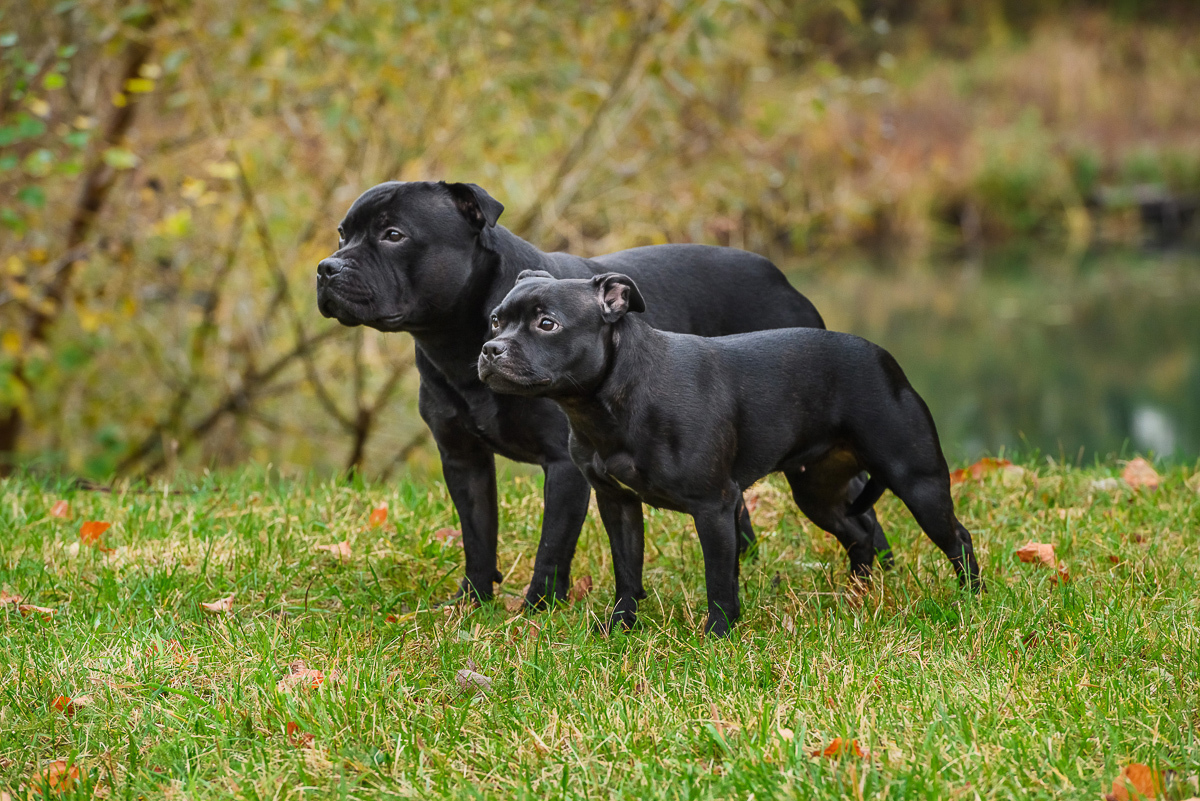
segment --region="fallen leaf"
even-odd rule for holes
[[[1016,554],[1021,561],[1028,563],[1039,562],[1053,568],[1057,566],[1054,544],[1031,542],[1016,550]]]
[[[277,692],[288,693],[298,689],[318,689],[327,679],[322,671],[302,667],[286,674],[277,684]]]
[[[1131,487],[1135,489],[1147,488],[1152,491],[1158,489],[1160,482],[1160,477],[1151,464],[1142,457],[1138,457],[1128,463],[1122,473],[1122,479]]]
[[[487,694],[492,690],[492,680],[486,676],[470,669],[460,669],[455,676],[460,689],[465,691],[470,690]]]
[[[103,551],[108,551],[109,549],[103,547],[101,543],[101,536],[111,527],[111,523],[102,521],[85,521],[81,526],[79,536],[82,544],[97,548]]]
[[[756,509],[760,500],[760,495],[757,489],[751,489],[744,493],[743,496],[744,503],[747,513],[752,514]]]
[[[299,725],[294,722],[290,721],[286,724],[287,739],[293,747],[302,748],[311,748],[315,739],[313,734],[300,731]]]
[[[1133,801],[1137,799],[1155,799],[1163,793],[1164,787],[1162,775],[1145,765],[1136,763],[1125,767],[1114,781],[1110,793],[1104,796],[1112,801]]]
[[[1070,576],[1065,564],[1057,560],[1053,544],[1031,542],[1016,550],[1016,554],[1021,562],[1032,563],[1039,563],[1056,570],[1055,579],[1057,583],[1064,584],[1069,582]]]
[[[351,547],[349,541],[342,541],[337,543],[325,545],[318,545],[314,546],[314,550],[327,552],[337,556],[342,560],[351,558]]]
[[[394,614],[388,614],[385,618],[385,622],[390,623],[395,623],[399,622],[399,617]]]
[[[1090,485],[1093,490],[1099,491],[1114,492],[1120,489],[1120,483],[1117,478],[1109,477],[1101,479],[1093,480]]]
[[[203,602],[199,604],[205,611],[216,614],[223,613],[228,613],[232,611],[235,594],[230,595],[211,602]]]
[[[41,616],[44,621],[49,622],[57,610],[33,605],[19,604],[17,609],[23,616],[27,617],[33,614],[37,614]]]
[[[8,592],[0,590],[0,604],[11,603],[15,605],[20,604],[24,597],[16,593],[11,595]]]
[[[63,500],[59,500],[54,503],[50,510],[50,516],[57,518],[65,518],[69,516],[69,505],[67,501]]]
[[[461,530],[446,528],[441,528],[434,532],[433,537],[444,544],[456,544],[461,545],[461,538],[462,534]]]
[[[784,630],[790,634],[795,634],[795,624],[793,619],[790,615],[784,614],[781,620],[781,625]]]
[[[590,575],[586,575],[577,580],[569,591],[568,596],[569,601],[573,603],[581,600],[589,594],[590,594],[593,588],[593,580]]]
[[[952,485],[963,483],[968,479],[981,480],[988,475],[1004,468],[1015,467],[1010,460],[991,457],[985,457],[968,467],[953,471],[950,475]],[[1024,472],[1023,468],[1018,468],[1022,476]]]
[[[505,599],[504,604],[506,611],[513,613],[519,612],[524,608],[525,600],[523,596],[510,596]]]
[[[388,502],[382,502],[372,510],[369,520],[369,527],[376,528],[383,526],[387,522],[388,512]]]
[[[792,742],[794,739],[794,732],[790,728],[780,727],[778,733],[781,739],[787,742]]]
[[[863,758],[864,754],[856,740],[852,740],[847,743],[840,737],[834,739],[825,749],[812,752],[811,756],[818,756],[828,758],[836,758],[848,754],[852,754],[857,757]]]
[[[89,695],[84,695],[73,698],[65,695],[60,695],[52,702],[51,706],[68,717],[72,717],[81,709],[91,704],[92,699]]]
[[[30,776],[30,782],[33,792],[39,795],[45,790],[58,794],[70,791],[74,784],[80,777],[80,772],[78,767],[64,760],[56,760],[48,765],[41,771]]]

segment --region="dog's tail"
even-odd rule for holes
[[[887,488],[883,483],[872,474],[856,499],[851,503],[846,513],[847,517],[854,517],[862,514],[871,509]]]

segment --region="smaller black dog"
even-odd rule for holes
[[[869,574],[873,549],[865,527],[853,518],[866,513],[886,488],[902,499],[927,535],[948,556],[962,584],[977,592],[982,586],[970,534],[955,517],[947,467],[929,410],[890,353],[860,338],[818,329],[781,329],[713,338],[663,332],[626,313],[645,311],[644,300],[630,277],[612,272],[587,279],[555,279],[547,272],[526,270],[490,317],[491,336],[478,360],[479,377],[496,392],[552,398],[569,417],[571,457],[593,486],[611,545],[616,583],[616,605],[609,625],[633,625],[641,597],[644,529],[640,502],[692,514],[703,552],[708,603],[707,631],[722,637],[739,617],[736,511],[742,491],[770,472],[783,471],[801,510],[819,527],[836,535],[847,549],[855,575]],[[865,469],[872,477],[856,498],[849,497],[852,479]]]

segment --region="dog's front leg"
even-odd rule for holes
[[[706,589],[708,600],[708,619],[704,631],[718,637],[726,636],[740,615],[740,603],[738,597],[738,584],[739,564],[737,548],[738,536],[736,510],[737,489],[735,485],[729,493],[732,500],[717,500],[693,510],[693,517],[704,556]]]
[[[545,469],[543,521],[533,575],[526,598],[527,607],[539,609],[557,600],[567,601],[570,584],[570,569],[582,526],[586,517],[591,488],[579,469],[567,458],[547,463]]]
[[[503,579],[497,568],[498,511],[494,455],[481,444],[461,437],[451,445],[438,441],[443,467],[443,474],[452,500],[459,515],[466,566],[466,575],[455,598],[467,597],[478,603],[491,600],[494,593],[494,583]]]
[[[636,623],[637,601],[646,596],[642,581],[644,558],[644,524],[641,502],[630,494],[597,489],[597,505],[610,542],[616,588],[615,606],[608,626],[610,631],[619,627],[631,629]]]

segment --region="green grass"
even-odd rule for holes
[[[832,538],[803,521],[774,480],[765,485],[754,517],[763,533],[758,558],[743,566],[743,620],[728,642],[700,637],[704,604],[700,549],[685,517],[652,511],[648,516],[647,589],[639,631],[605,639],[591,633],[613,593],[606,543],[593,513],[582,538],[575,575],[594,575],[597,589],[579,604],[530,618],[508,613],[503,605],[402,615],[448,596],[461,573],[462,548],[433,539],[435,529],[457,525],[442,482],[359,485],[281,480],[250,471],[205,478],[185,494],[76,491],[28,479],[0,482],[0,588],[58,612],[50,621],[20,616],[10,603],[0,612],[0,786],[20,797],[33,774],[54,759],[72,759],[82,768],[81,797],[97,791],[114,798],[486,797],[491,798],[1097,798],[1124,764],[1142,762],[1179,771],[1181,795],[1200,766],[1200,496],[1186,485],[1187,469],[1171,469],[1157,493],[1096,490],[1092,481],[1119,472],[1116,465],[1080,470],[1041,465],[1021,480],[993,478],[956,489],[959,514],[973,533],[990,591],[978,602],[957,593],[949,566],[891,495],[878,506],[899,560],[861,599],[848,592],[844,555]],[[503,599],[519,591],[530,575],[541,505],[537,481],[520,474],[501,481]],[[1013,550],[1030,539],[1054,543],[1073,580],[1055,589],[1048,569],[1018,562]],[[276,688],[289,662],[342,675],[315,690],[287,693]],[[109,555],[77,544],[80,521],[109,520]],[[455,673],[471,664],[495,683],[489,695],[462,692]],[[813,758],[834,737],[856,738],[867,757]],[[386,499],[396,532],[366,527],[371,507]],[[51,707],[57,695],[93,697],[72,719]],[[229,616],[206,615],[198,604],[237,592]],[[312,547],[345,539],[354,549],[345,563]],[[285,732],[289,721],[316,737],[311,748],[293,747]],[[59,497],[71,502],[70,520],[48,514]]]

